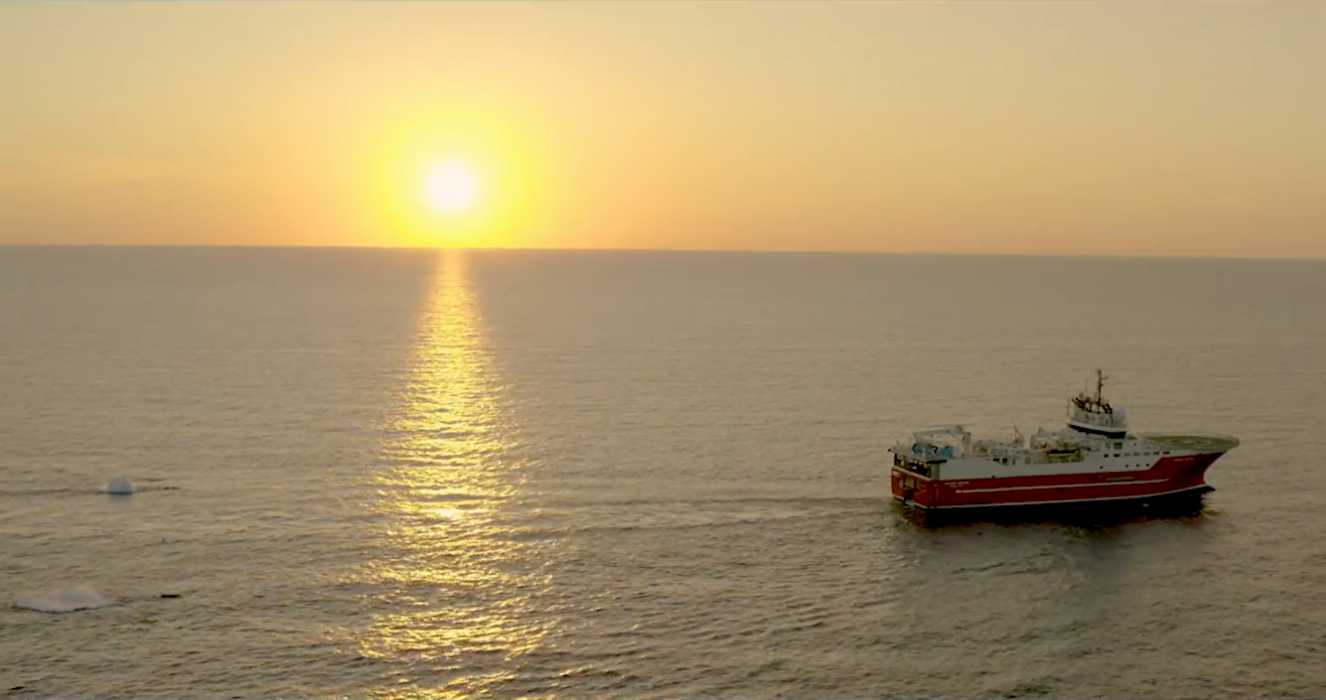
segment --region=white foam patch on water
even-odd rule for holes
[[[130,480],[125,476],[112,478],[105,488],[104,492],[111,495],[131,495],[135,491],[134,486]]]
[[[27,592],[16,595],[14,605],[19,608],[52,613],[59,613],[98,608],[110,605],[112,601],[102,596],[89,582],[75,586],[40,592]]]

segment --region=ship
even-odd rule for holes
[[[1058,430],[1041,429],[1026,437],[1014,427],[1012,440],[975,439],[963,425],[936,426],[912,433],[911,437],[892,446],[891,493],[895,500],[927,512],[1072,504],[1120,504],[1159,502],[1170,497],[1198,496],[1212,490],[1205,480],[1206,472],[1217,459],[1240,444],[1238,439],[1227,435],[1177,434],[1133,434],[1128,428],[1126,411],[1111,405],[1102,395],[1106,376],[1097,369],[1095,395],[1083,391],[1068,401],[1066,427]]]

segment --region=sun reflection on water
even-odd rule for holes
[[[380,697],[471,696],[494,693],[514,676],[522,658],[536,648],[547,631],[545,616],[538,615],[533,598],[546,580],[528,543],[519,542],[516,529],[504,520],[505,508],[516,495],[523,463],[511,418],[500,398],[501,390],[484,346],[484,331],[469,283],[464,252],[442,252],[410,370],[398,407],[386,425],[381,462],[371,475],[371,508],[383,521],[367,577],[375,589],[373,622],[357,639],[360,655],[398,667],[394,685],[374,694]]]

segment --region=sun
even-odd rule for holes
[[[425,195],[432,207],[440,212],[451,213],[465,212],[471,208],[478,194],[478,182],[462,164],[455,161],[434,166],[429,170],[425,185]]]

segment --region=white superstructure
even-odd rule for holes
[[[912,467],[910,471],[926,478],[941,479],[979,479],[1003,477],[1147,471],[1166,456],[1182,456],[1206,451],[1227,438],[1135,435],[1128,433],[1126,413],[1111,406],[1101,395],[1105,378],[1098,370],[1095,396],[1083,392],[1069,401],[1066,424],[1067,430],[1040,430],[1028,437],[1015,430],[1010,440],[977,439],[962,425],[937,426],[913,433],[911,442],[899,442],[891,449],[896,461]]]

